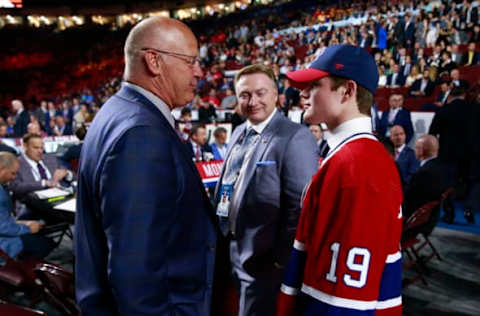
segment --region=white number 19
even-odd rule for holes
[[[346,265],[349,270],[360,273],[359,279],[355,279],[349,274],[344,274],[343,280],[347,286],[358,288],[362,288],[366,284],[370,260],[370,253],[368,249],[364,248],[356,247],[352,247],[348,252],[347,260]],[[331,245],[330,249],[332,252],[332,256],[330,268],[329,272],[326,275],[326,279],[331,282],[336,283],[337,281],[336,271],[339,252],[340,252],[340,243],[336,242]],[[361,256],[361,259],[359,263],[355,263],[356,256]]]

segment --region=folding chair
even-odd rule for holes
[[[47,316],[44,312],[31,309],[21,306],[9,303],[2,301],[0,301],[0,315],[7,316]]]
[[[402,235],[401,248],[402,252],[406,254],[410,261],[403,266],[404,270],[413,267],[417,273],[413,279],[408,280],[403,284],[406,286],[420,279],[426,286],[428,284],[423,276],[423,269],[425,263],[430,260],[433,256],[437,256],[441,260],[436,250],[433,250],[431,254],[425,259],[421,258],[418,253],[426,245],[433,246],[426,236],[424,235],[425,240],[422,244],[420,239],[417,238],[418,234],[414,232],[420,227],[428,223],[433,209],[439,205],[441,201],[431,201],[416,210],[407,220],[404,225]],[[419,247],[414,247],[420,243]]]
[[[10,293],[17,291],[24,292],[29,299],[29,308],[33,307],[42,301],[46,302],[59,311],[63,315],[79,315],[79,311],[75,303],[74,284],[74,279],[73,274],[55,265],[49,263],[43,260],[31,258],[22,258],[15,260],[9,256],[4,251],[0,249],[0,257],[4,260],[4,264],[0,266],[0,295],[4,298]]]

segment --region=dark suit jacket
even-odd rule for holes
[[[406,28],[405,33],[405,39],[406,41],[410,41],[412,46],[414,41],[415,31],[415,22],[411,21]]]
[[[202,157],[204,157],[204,153],[208,152],[213,154],[211,146],[207,144],[205,144],[205,145],[201,147],[201,153]],[[191,158],[195,158],[196,156],[193,149],[193,146],[190,140],[189,140],[185,143],[191,155]]]
[[[310,131],[305,127],[292,122],[277,111],[272,119],[262,132],[245,169],[243,180],[236,183],[229,211],[238,213],[235,225],[236,238],[238,245],[243,267],[248,273],[255,277],[265,271],[273,271],[275,262],[283,265],[287,263],[292,246],[300,211],[300,202],[302,191],[318,168],[318,161],[317,144]],[[226,162],[236,144],[245,133],[247,122],[236,128],[232,136]],[[227,163],[224,163],[222,174],[216,189],[216,202],[219,201],[220,185],[223,180]],[[223,232],[228,233],[228,219],[220,216],[220,225]]]
[[[408,144],[413,136],[414,132],[410,111],[402,108],[397,114],[394,120],[393,125],[389,125],[388,118],[390,109],[383,112],[377,129],[380,136],[384,138],[386,137],[386,133],[388,128],[394,125],[400,125],[404,128],[406,136],[406,144]]]
[[[77,300],[83,315],[209,315],[217,231],[216,218],[190,154],[184,144],[158,108],[142,95],[131,88],[124,86],[105,103],[93,121],[86,136],[80,160],[75,236],[76,263],[75,267]]]
[[[20,166],[16,179],[9,183],[9,188],[14,194],[16,199],[21,199],[27,194],[34,191],[44,189],[41,183],[41,180],[37,181],[35,179],[31,166],[27,161],[23,155],[18,158]],[[51,175],[53,176],[55,170],[63,168],[55,156],[46,154],[43,157],[42,161],[47,168]]]
[[[412,92],[415,91],[420,91],[421,87],[422,79],[416,79],[412,85],[409,90],[409,94],[412,95]],[[433,92],[435,86],[433,82],[429,80],[428,81],[424,91],[426,97],[431,96]]]
[[[472,146],[470,132],[472,116],[472,105],[460,99],[456,99],[451,102],[446,104],[437,111],[430,126],[429,134],[439,136],[439,153],[438,158],[444,162],[448,162],[452,163],[460,161],[470,156],[470,150]]]
[[[441,195],[447,188],[448,179],[446,177],[447,172],[444,166],[437,157],[428,161],[414,173],[409,184],[407,186],[404,193],[403,214],[404,218],[407,219],[420,207],[428,202],[440,199]],[[429,235],[435,226],[439,216],[439,207],[434,209],[434,210],[428,224],[419,230]]]
[[[396,83],[395,84],[399,86],[403,86],[405,84],[406,78],[402,73],[400,70],[396,79]],[[387,80],[386,84],[388,85],[392,85],[392,80],[393,74],[391,74],[387,76]]]
[[[413,150],[409,146],[405,146],[398,156],[396,160],[399,170],[403,186],[409,183],[412,176],[417,170],[419,166],[419,163],[416,158]]]
[[[14,133],[13,137],[17,137],[19,138],[23,137],[23,135],[27,133],[27,127],[30,122],[30,117],[28,111],[24,110],[23,110],[21,114],[16,118],[13,128],[14,129]]]

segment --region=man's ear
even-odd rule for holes
[[[143,56],[143,59],[148,70],[150,72],[155,75],[159,74],[163,65],[163,61],[161,57],[157,58],[158,55],[152,52],[148,51],[147,50]]]

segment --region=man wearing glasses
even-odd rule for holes
[[[132,29],[126,41],[124,82],[121,89],[103,105],[88,131],[80,160],[78,201],[75,233],[76,251],[76,287],[77,299],[83,315],[209,315],[216,242],[216,232],[214,214],[202,183],[187,149],[175,131],[171,110],[185,105],[193,99],[197,81],[203,75],[199,64],[197,42],[191,30],[181,22],[166,18],[155,17],[144,20]]]

